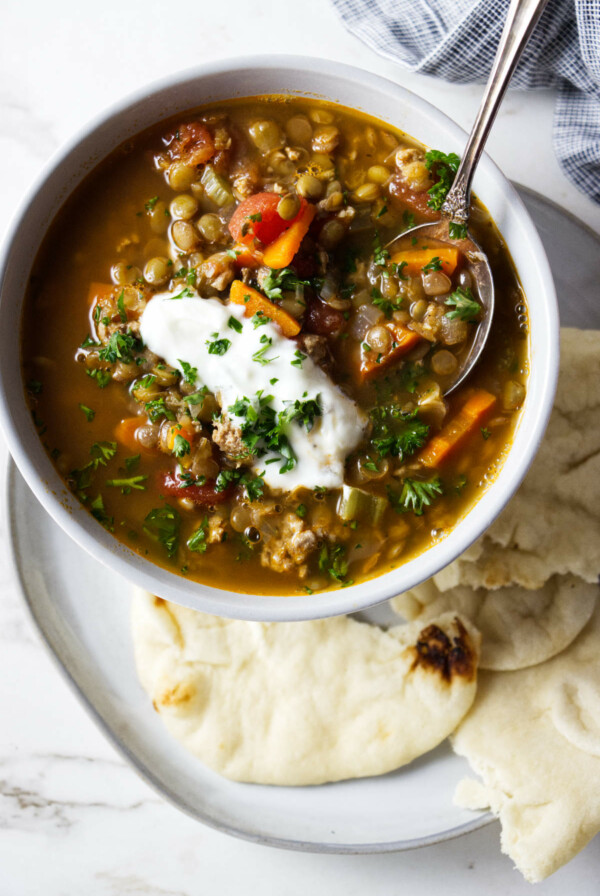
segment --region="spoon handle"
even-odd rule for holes
[[[548,0],[511,0],[506,20],[483,97],[472,129],[453,183],[441,208],[442,215],[462,224],[468,222],[472,178],[497,113],[498,109],[520,57]]]

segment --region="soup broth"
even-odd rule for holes
[[[408,243],[392,254],[385,244],[412,224],[435,219],[458,160],[441,152],[431,153],[401,131],[357,112],[321,101],[266,97],[224,102],[159,125],[120,147],[83,183],[55,219],[35,263],[23,319],[24,385],[40,437],[66,483],[99,522],[132,550],[174,572],[221,589],[262,594],[311,593],[377,576],[416,556],[447,535],[483,493],[502,465],[525,394],[528,354],[525,301],[506,246],[485,209],[474,200],[470,227],[491,261],[498,304],[488,346],[468,381],[447,398],[443,396],[478,325],[481,310],[460,238],[453,245]]]

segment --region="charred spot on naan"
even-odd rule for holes
[[[477,666],[478,653],[466,629],[457,616],[454,620],[456,632],[450,636],[438,626],[434,624],[428,626],[421,631],[415,646],[415,658],[412,669],[419,666],[438,672],[445,681],[450,682],[455,678],[461,677],[469,681],[475,677]]]

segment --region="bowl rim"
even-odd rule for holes
[[[16,380],[20,387],[9,394],[4,352],[0,352],[0,422],[13,458],[37,498],[54,519],[83,548],[133,582],[169,600],[216,615],[250,620],[291,621],[312,619],[359,611],[381,602],[435,574],[470,546],[489,526],[516,491],[536,453],[550,415],[558,375],[559,335],[558,311],[552,275],[540,238],[517,192],[488,155],[483,155],[477,173],[497,189],[528,242],[544,300],[536,319],[537,335],[544,335],[536,349],[544,348],[542,371],[535,371],[539,379],[536,407],[525,401],[515,436],[496,479],[446,537],[411,560],[372,579],[347,587],[319,592],[314,595],[261,595],[233,592],[193,582],[163,568],[133,552],[104,529],[66,488],[37,437],[31,444],[32,420],[27,434],[15,416],[15,405],[24,406],[21,373]],[[118,118],[168,91],[209,78],[235,75],[245,84],[249,75],[281,72],[316,73],[325,82],[322,97],[335,102],[328,79],[391,97],[436,119],[447,135],[464,143],[467,134],[440,109],[395,82],[353,66],[317,57],[290,55],[259,55],[219,60],[169,74],[117,100],[80,127],[48,160],[21,202],[10,223],[0,251],[0,332],[9,300],[4,291],[11,258],[25,237],[29,216],[35,217],[40,197],[76,152],[99,136],[97,132]],[[286,87],[272,93],[319,99],[318,92]],[[530,418],[526,430],[522,425],[526,410]],[[514,459],[517,440],[522,453]],[[238,96],[256,96],[244,90]],[[123,140],[112,140],[113,149]],[[19,298],[19,316],[22,308],[22,294]],[[157,114],[156,123],[166,118]]]

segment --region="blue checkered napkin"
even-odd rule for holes
[[[600,203],[600,0],[550,0],[525,50],[511,83],[515,87],[558,87],[553,135],[555,152],[565,175],[593,200]],[[374,50],[416,72],[430,74],[452,82],[485,81],[489,75],[510,0],[332,0],[347,28]]]

